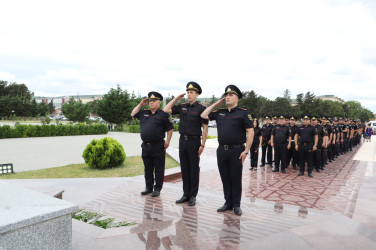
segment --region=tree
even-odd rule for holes
[[[98,115],[102,117],[106,121],[112,124],[120,125],[127,121],[132,119],[130,115],[131,111],[133,107],[131,107],[129,95],[126,90],[122,90],[118,84],[116,89],[111,88],[109,92],[104,95],[103,99],[98,102]]]
[[[55,109],[55,107],[53,103],[53,98],[48,105],[49,111],[50,114],[54,113]]]
[[[69,101],[62,106],[62,111],[65,117],[74,122],[78,121],[79,122],[84,122],[89,114],[89,107],[84,104],[83,104],[81,100],[77,102],[72,96]]]
[[[48,105],[45,103],[39,103],[38,106],[38,110],[37,108],[39,116],[46,116],[44,115],[48,114]]]
[[[217,99],[214,94],[213,94],[209,102],[209,103],[208,107],[209,106],[213,104],[217,101]]]
[[[283,98],[287,99],[287,100],[291,101],[291,94],[289,90],[287,89],[286,89],[283,94]]]

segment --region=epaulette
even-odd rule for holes
[[[150,111],[150,109],[144,109],[144,111]]]
[[[247,109],[239,107],[237,107],[241,110],[247,110]]]
[[[196,103],[204,107],[207,107],[199,102]]]

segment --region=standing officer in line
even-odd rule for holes
[[[146,189],[140,193],[144,195],[151,193],[153,198],[159,196],[163,185],[165,165],[165,151],[168,147],[173,133],[173,126],[169,119],[169,115],[163,111],[159,109],[161,102],[163,98],[161,94],[157,92],[148,92],[148,98],[143,99],[132,111],[131,116],[140,120],[140,125],[141,131],[140,135],[143,142],[141,146],[142,148],[142,157],[145,168],[145,175]],[[148,99],[150,110],[141,110],[142,107],[147,105]],[[167,132],[167,141],[164,140],[166,130]],[[155,185],[153,184],[155,179]]]
[[[217,158],[218,166],[223,186],[225,204],[216,211],[221,212],[234,208],[234,213],[239,216],[242,214],[240,207],[242,188],[242,174],[243,164],[253,142],[254,132],[252,122],[252,118],[248,111],[237,106],[239,99],[242,98],[242,92],[234,85],[230,85],[225,88],[225,97],[208,107],[200,116],[204,119],[216,120],[217,125],[219,146],[217,150]],[[225,99],[227,108],[212,112],[214,108],[220,106]],[[245,142],[247,146],[243,146]]]
[[[323,145],[325,144],[325,138],[326,134],[325,130],[318,122],[317,118],[314,115],[311,119],[311,124],[315,129],[315,131],[318,136],[318,142],[314,144],[318,145],[317,146],[317,151],[316,149],[313,153],[313,164],[316,169],[317,172],[321,172],[319,171],[324,170],[324,162],[322,162]]]
[[[334,125],[336,128],[336,158],[338,158],[341,153],[341,145],[342,131],[340,126],[338,117],[336,117],[334,121]]]
[[[254,118],[253,123],[254,133],[254,137],[252,145],[250,151],[250,160],[251,166],[250,170],[257,170],[258,159],[259,153],[259,148],[261,147],[262,139],[261,129],[259,126],[259,122],[257,118]]]
[[[317,151],[318,136],[316,131],[314,127],[310,123],[310,119],[307,115],[303,117],[303,125],[299,129],[296,135],[295,134],[296,149],[299,153],[299,162],[300,170],[298,176],[303,176],[305,169],[305,161],[308,165],[308,176],[313,178],[312,169],[313,171],[313,166],[312,162],[313,158],[313,151]]]
[[[340,146],[340,153],[342,156],[345,152],[345,141],[344,137],[347,137],[347,132],[346,127],[344,123],[344,119],[342,118],[340,118],[339,121],[339,125],[338,125],[340,136],[340,142],[339,140]]]
[[[292,160],[292,163],[293,169],[297,169],[296,166],[297,165],[299,164],[298,157],[298,153],[296,149],[295,148],[295,136],[299,128],[296,124],[296,118],[295,116],[291,116],[290,119],[290,124],[291,138],[292,138],[291,142],[291,146],[289,150],[288,151],[287,162],[287,166],[289,165],[291,160]]]
[[[188,102],[180,105],[172,106],[180,99],[186,94],[184,93],[176,97],[166,105],[166,106],[163,110],[168,113],[176,114],[180,114],[179,133],[180,133],[179,148],[179,154],[183,184],[183,196],[175,203],[183,203],[187,201],[189,206],[194,206],[196,202],[196,198],[199,186],[199,178],[200,170],[199,166],[200,156],[204,149],[208,131],[208,120],[202,119],[200,115],[207,108],[199,103],[197,101],[198,96],[203,92],[199,84],[195,82],[188,82],[186,86],[187,96]],[[201,129],[203,126],[203,133]],[[201,139],[201,134],[202,136],[202,142]]]
[[[291,146],[291,132],[289,126],[286,125],[286,120],[284,115],[280,115],[279,118],[279,124],[274,127],[272,131],[271,138],[271,145],[274,149],[275,168],[271,171],[274,172],[279,172],[279,166],[281,166],[281,171],[284,175],[286,173],[285,169],[286,165],[286,161],[287,153]]]
[[[331,127],[331,134],[330,138],[331,138],[328,145],[331,149],[329,152],[331,153],[329,155],[328,153],[329,160],[330,162],[334,161],[337,153],[337,142],[336,144],[337,136],[337,129],[333,122],[333,119],[331,119],[329,120],[329,124]]]
[[[275,114],[272,118],[272,125],[274,126],[278,125],[278,116],[276,115]]]
[[[270,138],[271,138],[271,132],[273,128],[273,126],[270,122],[270,117],[268,116],[265,117],[266,125],[265,123],[262,127],[262,152],[261,165],[259,166],[265,166],[265,157],[267,154],[267,159],[266,164],[272,166],[272,150]]]
[[[332,132],[331,125],[328,124],[328,118],[325,116],[323,116],[321,120],[322,122],[322,126],[324,129],[326,133],[327,138],[326,139],[322,153],[322,161],[325,163],[323,164],[328,164],[328,155],[331,154],[331,150],[330,143],[332,139]],[[329,158],[330,162],[332,161]],[[324,169],[326,168],[324,167],[323,167]]]

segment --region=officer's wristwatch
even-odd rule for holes
[[[248,155],[248,152],[244,151],[245,154]]]

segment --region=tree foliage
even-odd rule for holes
[[[65,117],[66,117],[70,120],[76,122],[84,122],[89,114],[89,107],[82,103],[82,101],[77,101],[72,97],[67,103],[63,104],[62,109],[62,111]]]

